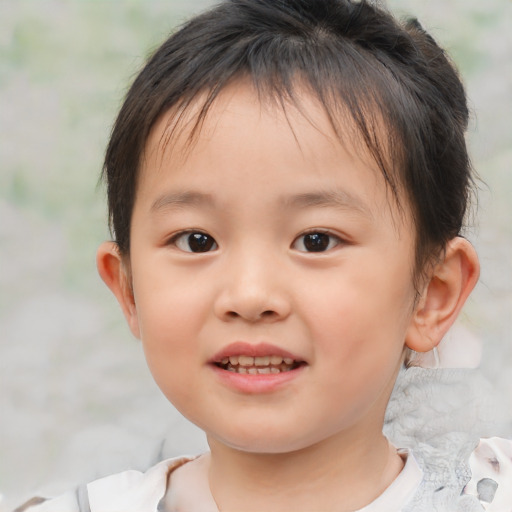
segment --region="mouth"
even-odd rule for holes
[[[215,366],[226,371],[240,374],[255,375],[261,375],[278,374],[291,371],[305,365],[305,362],[288,357],[284,357],[279,355],[274,355],[254,356],[240,354],[242,355],[234,355],[227,357],[223,357],[220,361],[214,362]]]
[[[226,346],[218,352],[209,362],[223,385],[236,392],[245,395],[257,395],[278,392],[297,382],[308,366],[308,362],[301,357],[286,350],[280,346],[267,343],[260,343],[254,344],[241,341],[237,341]]]

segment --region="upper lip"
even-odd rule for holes
[[[219,363],[224,359],[233,356],[245,355],[246,356],[259,357],[275,355],[292,359],[298,362],[303,360],[301,357],[273,344],[263,343],[252,344],[247,342],[237,341],[224,347],[213,356],[209,362],[212,363]]]

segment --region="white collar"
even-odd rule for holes
[[[219,512],[207,485],[201,485],[208,480],[202,477],[208,455],[197,457],[184,457],[169,459],[161,462],[144,473],[137,471],[126,471],[97,480],[87,485],[89,503],[91,512],[156,512],[164,510],[171,512],[180,512],[192,510],[196,512]],[[402,449],[399,453],[405,462],[404,468],[382,495],[368,505],[356,512],[379,512],[392,510],[399,511],[411,500],[422,481],[423,473],[412,453]],[[193,460],[195,464],[187,464]]]

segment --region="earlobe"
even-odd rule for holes
[[[434,268],[431,277],[418,301],[406,338],[406,346],[417,352],[427,352],[437,346],[450,327],[455,321],[469,295],[478,281],[479,273],[479,264],[476,252],[470,243],[462,237],[456,237],[448,243],[443,258]]]
[[[140,332],[136,307],[129,274],[129,270],[119,251],[117,244],[114,242],[103,242],[100,246],[97,252],[96,262],[98,271],[102,279],[116,297],[120,305],[131,331],[135,337],[140,338]]]

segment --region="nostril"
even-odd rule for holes
[[[249,320],[257,321],[262,319],[271,318],[276,315],[276,312],[272,310],[264,310],[266,311],[252,315],[243,315],[235,311],[227,311],[226,314],[228,317],[233,319],[241,317],[247,318]]]

